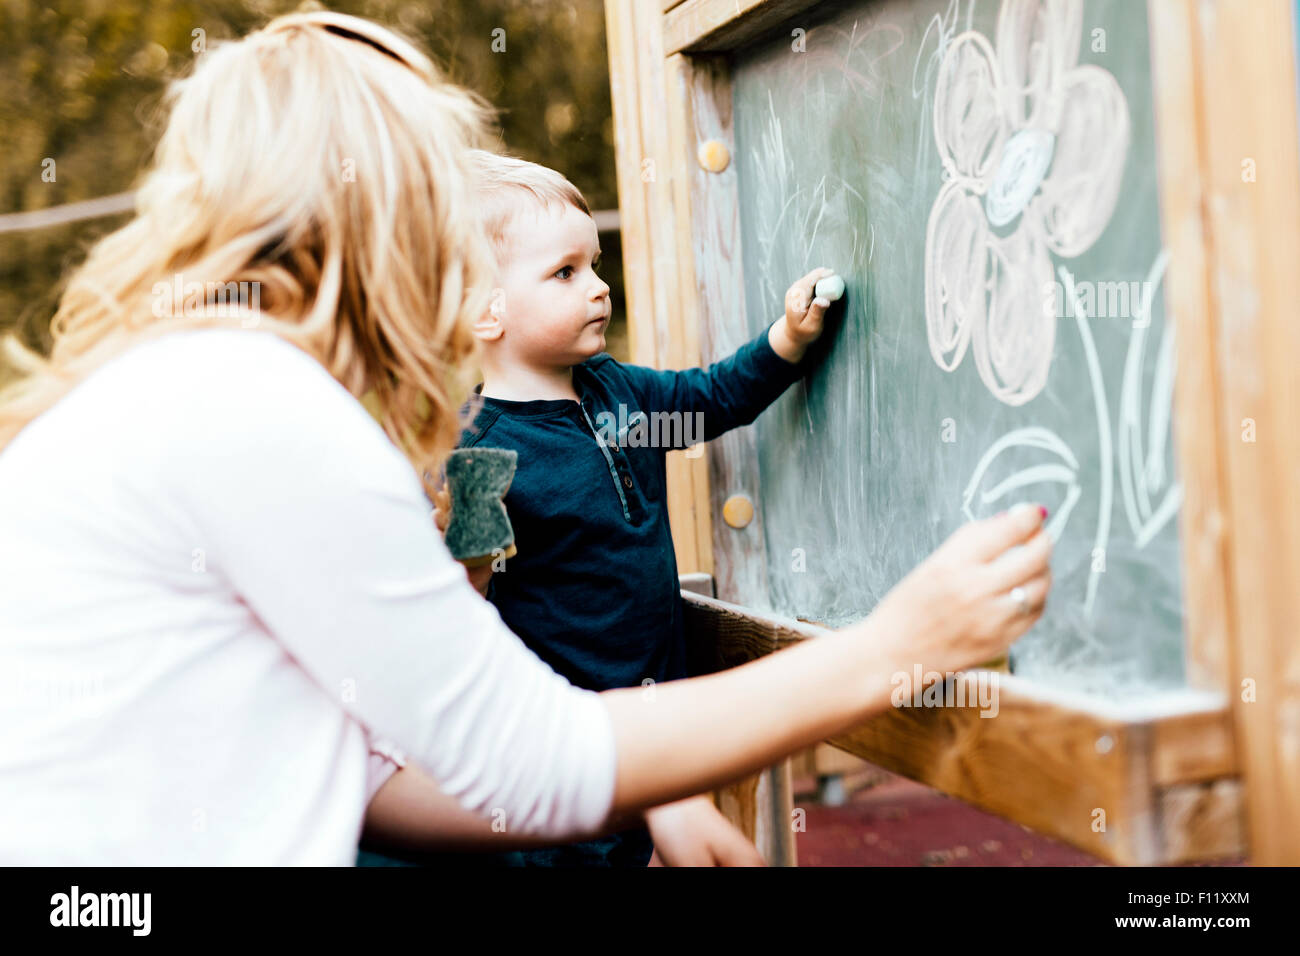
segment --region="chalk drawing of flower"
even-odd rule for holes
[[[1082,26],[1082,0],[1002,0],[996,27],[996,48],[978,31],[967,31],[952,39],[937,73],[933,115],[934,137],[946,177],[934,203],[926,229],[926,332],[933,359],[945,372],[957,369],[969,346],[982,381],[997,399],[1014,407],[1032,400],[1047,383],[1055,337],[1052,255],[1072,259],[1093,245],[1109,222],[1118,198],[1129,142],[1129,114],[1126,99],[1114,75],[1097,65],[1078,65]]]

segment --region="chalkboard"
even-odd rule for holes
[[[1129,0],[1047,3],[888,0],[838,7],[822,21],[793,24],[778,36],[733,55],[733,98],[746,307],[741,318],[755,335],[778,314],[787,284],[814,266],[831,265],[849,285],[814,371],[761,417],[756,427],[771,602],[776,611],[834,626],[860,617],[960,524],[1030,499],[1051,509],[1055,583],[1044,618],[1012,651],[1012,671],[1110,697],[1184,685],[1177,477],[1172,436],[1173,328],[1166,321],[1146,4]]]

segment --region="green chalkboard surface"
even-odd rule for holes
[[[1173,327],[1165,322],[1149,39],[1145,4],[1131,0],[1002,1],[886,0],[838,7],[733,56],[733,90],[741,239],[749,332],[760,331],[791,281],[818,264],[834,267],[849,284],[817,367],[758,421],[759,472],[771,601],[779,612],[834,625],[863,616],[901,577],[968,518],[986,516],[1022,500],[1042,501],[1051,510],[1055,584],[1044,619],[1012,650],[1013,672],[1105,695],[1126,696],[1184,684],[1177,479],[1172,436]]]

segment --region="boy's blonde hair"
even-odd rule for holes
[[[475,149],[469,152],[477,178],[476,189],[481,224],[499,259],[507,253],[506,232],[513,217],[518,214],[522,202],[531,201],[544,206],[569,204],[590,217],[591,212],[583,195],[569,180],[556,170],[512,156]]]
[[[356,398],[373,391],[380,425],[409,457],[429,492],[442,459],[459,438],[459,409],[473,380],[475,344],[470,325],[487,307],[494,266],[476,214],[467,149],[482,142],[492,114],[478,97],[445,81],[424,53],[392,31],[360,18],[322,11],[284,15],[243,39],[216,44],[169,91],[170,114],[152,163],[137,192],[135,219],[98,242],[69,280],[51,324],[52,348],[48,358],[27,349],[13,333],[5,337],[4,353],[21,376],[0,391],[0,449],[93,370],[135,342],[185,327],[254,327],[282,337],[311,354]],[[260,290],[260,311],[212,309],[210,297],[189,316],[158,308],[159,289],[179,274],[187,287],[248,282]]]

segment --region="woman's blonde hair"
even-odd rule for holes
[[[8,334],[3,349],[21,376],[0,392],[0,449],[94,369],[135,342],[182,328],[235,326],[275,333],[313,355],[354,397],[373,392],[380,425],[411,460],[429,492],[443,457],[458,440],[459,415],[475,365],[470,320],[488,307],[493,266],[473,203],[474,175],[466,151],[483,140],[492,116],[480,98],[443,80],[432,62],[406,39],[369,21],[326,11],[284,15],[243,39],[214,45],[168,92],[169,120],[137,195],[136,218],[95,245],[68,283],[51,323],[52,348],[47,359]],[[221,289],[257,289],[253,309],[242,295],[234,306],[220,301]],[[204,289],[201,302],[174,303],[172,289]]]

